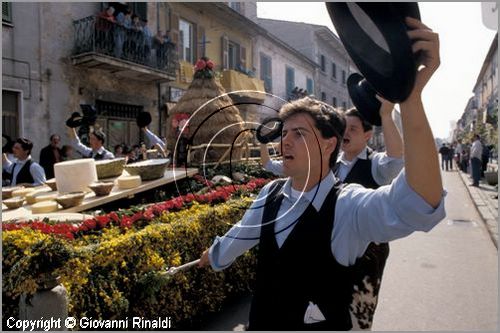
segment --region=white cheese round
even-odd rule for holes
[[[87,158],[85,159],[80,159],[67,161],[54,164],[54,169],[57,187],[58,191],[61,193],[85,191],[88,191],[88,185],[97,181],[97,173],[94,159]]]
[[[39,202],[32,205],[31,208],[33,214],[40,214],[53,212],[58,210],[58,206],[57,202],[53,201],[41,201],[43,202]]]
[[[141,185],[142,181],[140,176],[136,175],[137,176],[121,176],[117,178],[118,187],[122,189],[129,189],[134,188]]]

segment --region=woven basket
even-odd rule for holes
[[[9,208],[7,209],[15,209],[21,207],[23,204],[25,199],[22,197],[14,197],[4,200],[2,200],[3,204]]]
[[[57,186],[55,177],[50,179],[45,182],[46,185],[50,187],[52,191],[57,191]]]
[[[13,194],[14,191],[20,189],[25,188],[22,186],[15,186],[11,187],[2,187],[2,200],[5,199],[12,198]]]
[[[88,186],[95,194],[97,196],[103,196],[108,195],[111,191],[114,185],[114,182],[96,182],[98,183],[93,183]]]
[[[60,196],[55,199],[64,209],[79,205],[82,203],[85,196],[85,192],[71,192],[67,194],[65,194]]]
[[[151,159],[153,160],[148,160],[130,164],[124,166],[124,169],[131,175],[139,175],[143,181],[146,180],[150,180],[154,179],[163,178],[165,170],[170,163],[170,159]]]
[[[125,164],[125,158],[116,158],[111,160],[101,160],[95,162],[98,179],[114,177],[121,175],[123,168]]]

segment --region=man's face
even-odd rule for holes
[[[102,143],[101,142],[94,134],[90,134],[90,138],[89,143],[90,141],[90,147],[95,150],[97,150],[101,148],[102,147]]]
[[[308,175],[315,176],[319,174],[324,163],[328,164],[330,156],[334,149],[326,149],[328,140],[323,138],[320,132],[315,126],[312,117],[306,114],[296,114],[287,119],[284,123],[282,134],[281,151],[283,158],[284,174],[291,177],[297,177],[302,179],[306,179]]]
[[[343,139],[341,149],[346,153],[354,155],[358,155],[367,144],[372,135],[372,130],[364,132],[361,120],[355,116],[346,116],[346,130]]]
[[[23,149],[21,144],[16,142],[13,146],[13,154],[15,158],[22,160],[26,159],[28,157],[29,153],[26,149],[26,151]]]
[[[52,147],[57,147],[59,145],[60,141],[60,137],[59,136],[55,136],[51,139],[50,143]]]

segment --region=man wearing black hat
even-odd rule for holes
[[[90,148],[82,144],[78,136],[75,128],[69,128],[68,132],[71,139],[71,143],[74,148],[84,157],[93,158],[96,160],[115,159],[114,154],[107,150],[103,146],[105,142],[106,136],[101,130],[94,130],[90,132],[89,138]]]
[[[45,173],[42,167],[37,163],[33,161],[30,154],[34,144],[29,140],[24,138],[18,138],[13,145],[13,152],[14,156],[17,160],[13,163],[7,157],[5,153],[3,155],[3,168],[10,176],[10,186],[21,185],[35,186],[42,185],[46,180]]]

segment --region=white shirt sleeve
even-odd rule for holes
[[[279,160],[277,160],[269,159],[269,160],[264,167],[265,170],[277,175],[281,176],[284,175],[283,170],[283,161]]]
[[[444,204],[445,191],[443,191],[441,202],[437,208],[433,208],[419,195],[411,189],[407,182],[404,171],[402,171],[390,186],[383,186],[375,190],[365,188],[357,184],[350,184],[341,191],[337,200],[331,246],[333,254],[339,263],[346,266],[354,264],[357,258],[362,256],[370,242],[386,242],[407,236],[415,231],[423,231],[427,232],[439,223],[446,215]]]
[[[84,145],[83,145],[78,137],[77,137],[75,138],[74,138],[70,141],[72,146],[84,157],[90,157],[88,156],[92,153],[92,149],[91,148]]]
[[[153,146],[157,144],[164,150],[165,150],[166,146],[164,142],[157,136],[147,128],[145,128],[145,133],[148,140],[150,144],[150,146]]]
[[[372,175],[377,184],[382,185],[387,185],[391,183],[393,179],[397,177],[397,176],[404,167],[404,162],[403,158],[398,158],[390,157],[384,152],[382,153],[375,153],[372,159],[371,167]]]
[[[34,181],[33,185],[38,186],[36,185],[41,185],[45,183],[46,179],[45,171],[44,170],[38,163],[32,162],[30,166],[30,172],[34,180]]]
[[[222,270],[230,266],[236,258],[259,243],[260,235],[260,227],[262,219],[263,209],[271,182],[261,190],[258,196],[254,201],[251,206],[246,212],[241,220],[236,224],[222,237],[217,236],[209,251],[209,258],[212,268],[216,271]]]

